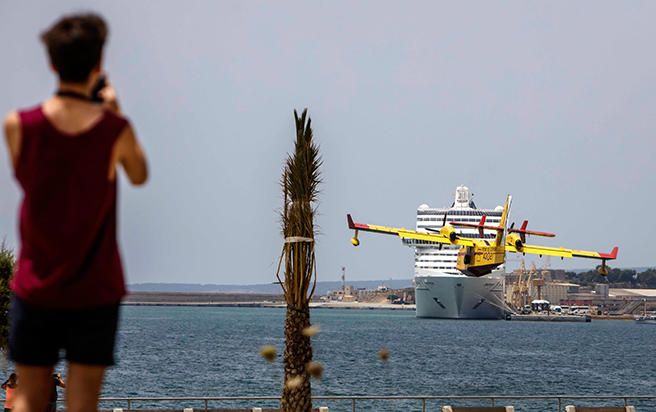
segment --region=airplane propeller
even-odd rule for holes
[[[446,224],[447,216],[447,211],[446,213],[445,211],[443,220],[442,225],[443,228]],[[444,244],[440,243],[438,250],[442,250],[443,246],[443,245]]]
[[[426,228],[426,230],[432,232],[436,233],[440,233],[440,229]],[[444,219],[443,217],[442,227],[446,226],[447,214],[445,211]],[[441,242],[438,247],[438,250],[442,250],[443,246],[443,245]]]

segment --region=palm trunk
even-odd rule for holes
[[[284,381],[287,383],[283,389],[281,404],[281,410],[284,412],[310,412],[312,408],[311,391],[309,376],[306,370],[306,364],[312,361],[312,350],[310,338],[303,335],[303,330],[310,326],[310,315],[308,306],[299,308],[288,306],[286,311],[285,328],[285,340],[286,342],[284,354]],[[302,382],[297,386],[289,385],[290,380],[301,376]]]

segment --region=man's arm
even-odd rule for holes
[[[119,137],[116,144],[117,160],[123,167],[130,181],[134,185],[141,185],[145,183],[148,177],[147,161],[144,152],[137,139],[132,126],[128,125]]]
[[[5,117],[4,124],[4,129],[5,139],[11,163],[14,170],[15,170],[18,160],[20,152],[21,141],[20,118],[17,112],[11,112]]]
[[[146,158],[144,152],[137,139],[133,128],[129,124],[119,137],[115,147],[115,161],[113,164],[121,164],[123,167],[130,181],[133,185],[141,185],[145,183],[148,177],[148,171]],[[100,94],[103,99],[103,104],[105,108],[119,115],[122,115],[118,101],[116,90],[109,82],[106,87],[101,90]]]

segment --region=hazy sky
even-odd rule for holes
[[[362,222],[414,227],[417,205],[449,206],[458,183],[469,185],[480,208],[500,205],[508,192],[514,196],[511,220],[529,219],[534,229],[558,232],[558,237],[546,244],[609,251],[615,244],[621,248],[617,266],[655,266],[656,142],[656,57],[653,44],[656,34],[656,2],[439,2],[327,1],[323,2],[191,1],[0,1],[0,112],[34,105],[54,90],[54,81],[37,34],[65,12],[94,9],[107,17],[111,32],[104,65],[148,153],[152,172],[148,186],[134,190],[121,180],[120,239],[129,282],[259,283],[272,281],[282,244],[277,213],[282,201],[278,181],[286,153],[293,148],[293,109],[308,107],[324,161],[317,250],[320,280],[337,280],[341,266],[347,266],[347,277],[361,279],[411,278],[414,254],[396,238],[364,234],[360,248],[351,247],[345,216],[348,211]],[[16,216],[20,197],[3,147],[0,163],[0,233],[13,248],[17,245]],[[552,260],[552,267],[593,267],[595,262]]]

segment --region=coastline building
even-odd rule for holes
[[[568,294],[568,298],[561,303],[569,305],[585,305],[596,308],[602,313],[619,314],[632,314],[641,313],[645,308],[649,311],[656,310],[656,289],[632,289],[608,288],[608,285],[600,284],[602,285],[595,285],[595,289],[581,287],[577,293]]]

